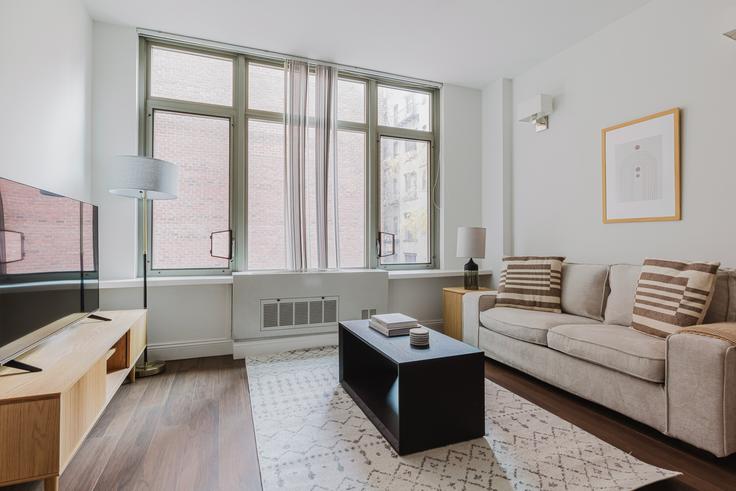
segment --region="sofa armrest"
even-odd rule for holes
[[[479,326],[480,326],[479,317],[480,312],[487,310],[494,307],[497,291],[474,291],[463,294],[463,341],[476,347],[478,346]]]
[[[672,436],[685,441],[721,457],[736,452],[736,347],[725,340],[689,333],[677,333],[668,337],[666,343],[666,390],[668,418],[667,433]]]

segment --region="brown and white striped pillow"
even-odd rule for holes
[[[645,259],[635,293],[632,328],[644,333],[661,337],[666,337],[681,328],[701,324],[709,307],[715,285],[717,270],[721,263],[715,262],[689,262],[654,259]]]
[[[565,257],[527,256],[504,257],[505,270],[501,273],[495,307],[507,307],[561,313],[561,307],[562,263]]]

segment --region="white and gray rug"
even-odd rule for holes
[[[337,347],[328,347],[255,357],[246,360],[263,490],[279,489],[298,490],[465,490],[592,489],[607,490],[632,489],[674,476],[678,473],[648,465],[486,379],[486,437],[401,457],[397,455],[338,382]]]

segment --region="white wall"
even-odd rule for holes
[[[148,341],[149,345],[149,356],[153,359],[173,359],[230,354],[232,350],[231,331],[231,284],[221,284],[173,286],[156,286],[155,281],[149,283]],[[103,310],[142,308],[142,287],[121,287],[119,288],[102,288],[100,296],[100,305]]]
[[[453,277],[445,277],[418,279],[393,279],[389,281],[388,292],[388,312],[401,312],[417,319],[430,327],[439,328],[443,316],[442,289],[446,287],[463,287],[463,277],[458,275]],[[481,275],[479,279],[480,286],[490,286],[490,275]]]
[[[736,229],[732,224],[736,175],[736,140],[731,119],[736,109],[736,43],[721,34],[736,27],[736,7],[728,0],[655,0],[577,45],[540,64],[513,80],[514,105],[540,92],[554,95],[556,106],[548,131],[536,134],[532,124],[513,123],[513,249],[516,254],[560,254],[573,261],[640,263],[646,255],[683,259],[719,260],[727,266],[736,266]],[[601,128],[674,107],[682,107],[682,221],[653,223],[601,224]]]
[[[91,200],[90,155],[91,56],[92,23],[80,0],[3,0],[0,6],[0,144],[3,154],[0,164],[0,176],[87,201]]]
[[[499,79],[482,90],[482,167],[479,179],[483,191],[481,196],[482,224],[487,230],[487,250],[486,259],[481,262],[481,267],[501,273],[503,256],[511,253],[512,243],[512,213],[511,206],[512,160],[511,148],[512,134],[512,82],[508,79]],[[497,284],[498,274],[493,279],[493,285]]]
[[[481,91],[452,85],[444,85],[441,91],[441,100],[440,115],[441,120],[440,137],[440,192],[439,196],[440,212],[439,260],[441,269],[461,269],[468,258],[456,258],[457,227],[461,226],[481,226],[481,210],[480,205],[481,185],[479,177],[481,170]]]
[[[138,100],[137,96],[138,78],[138,36],[134,28],[94,22],[93,33],[94,48],[93,55],[94,66],[93,75],[93,110],[92,119],[94,127],[92,134],[93,198],[99,209],[100,272],[102,280],[134,278],[137,273],[137,231],[136,200],[112,195],[108,192],[108,177],[111,158],[117,155],[138,155]]]

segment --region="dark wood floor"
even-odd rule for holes
[[[110,404],[62,476],[61,490],[110,490],[115,489],[168,490],[259,490],[261,486],[244,363],[226,356],[169,362],[165,374],[124,385]],[[608,442],[651,464],[684,472],[681,477],[653,485],[649,489],[694,489],[701,490],[736,489],[736,455],[726,459],[720,459],[664,436],[658,432],[615,413],[554,388],[510,368],[489,360],[486,364],[486,377]],[[39,489],[39,484],[13,487],[17,489]]]
[[[123,385],[111,402],[61,477],[59,489],[68,491],[99,490],[261,490],[260,479],[244,363],[231,357],[214,357],[169,362],[163,374]],[[16,486],[17,489],[42,489],[39,483],[29,486]]]

